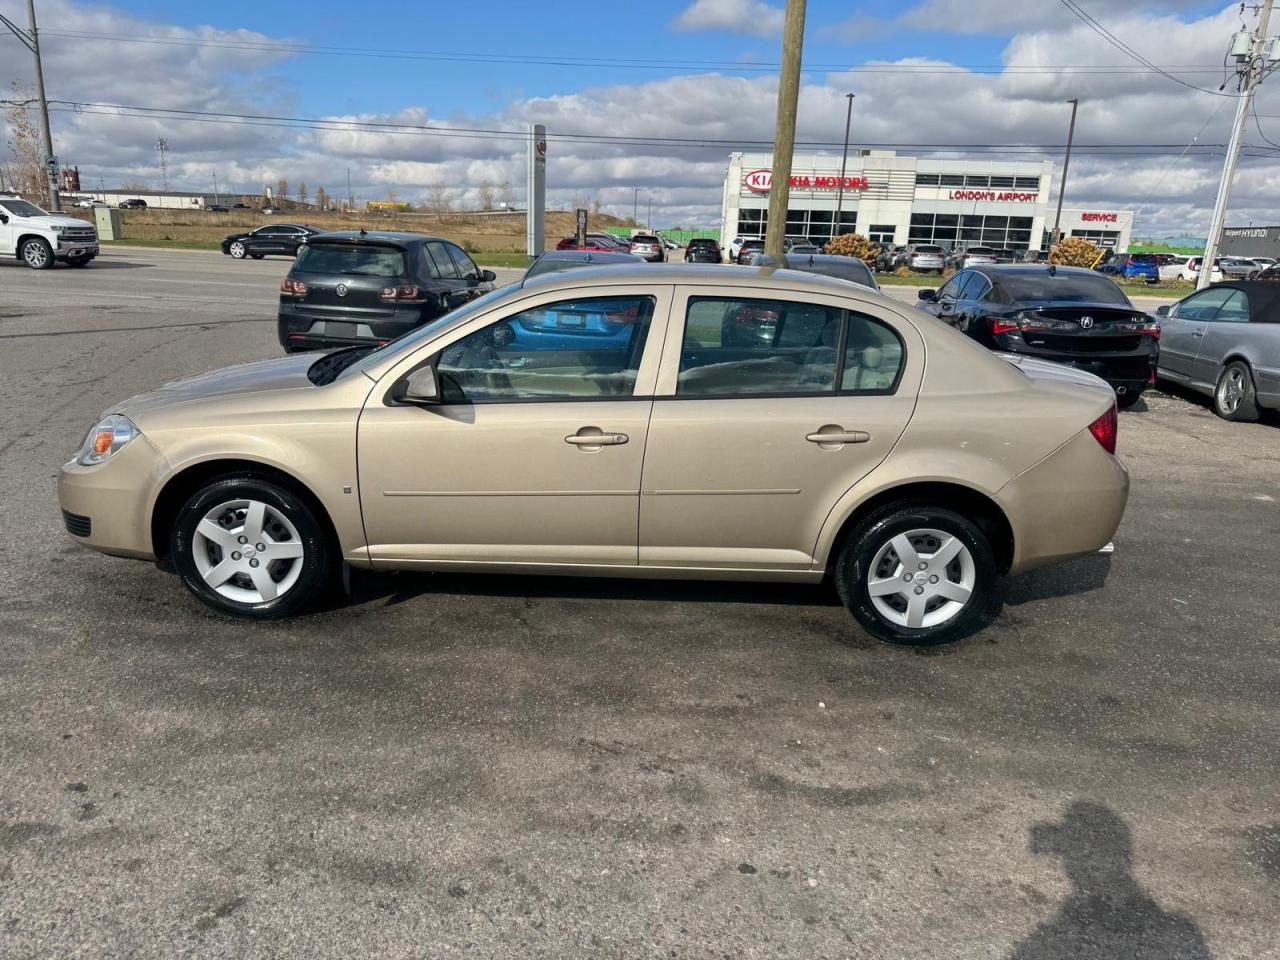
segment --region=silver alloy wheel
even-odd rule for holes
[[[1244,396],[1245,390],[1244,371],[1240,366],[1236,365],[1228,368],[1220,378],[1217,389],[1217,400],[1220,410],[1226,414],[1232,414],[1237,410]]]
[[[45,267],[48,263],[50,254],[46,245],[40,241],[30,240],[23,247],[23,258],[28,266],[38,269]]]
[[[257,500],[239,499],[219,504],[207,512],[195,529],[192,546],[192,554],[197,570],[208,586],[221,596],[238,603],[255,604],[269,602],[283,595],[296,584],[304,566],[305,549],[297,529],[287,517],[274,507]]]
[[[239,241],[235,241],[230,244],[229,249],[230,255],[236,259],[243,259],[246,254],[246,249],[243,243]]]
[[[935,529],[921,528],[895,535],[876,552],[867,574],[867,591],[877,613],[895,625],[913,629],[937,627],[956,617],[969,601],[976,584],[976,565],[968,548],[957,536]]]

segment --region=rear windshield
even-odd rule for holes
[[[648,235],[636,235],[631,238],[631,242],[650,243],[658,243],[659,241],[656,237]]]
[[[995,248],[974,246],[967,249],[966,253],[970,255],[990,256],[994,256],[996,252]]]
[[[400,277],[406,275],[405,254],[403,249],[384,246],[321,243],[304,245],[293,268],[294,273],[333,274],[349,276]]]
[[[875,288],[876,284],[870,270],[862,261],[852,258],[842,259],[794,258],[788,258],[787,264],[789,268],[836,278]]]
[[[1026,302],[1081,302],[1107,304],[1127,307],[1131,306],[1130,301],[1114,282],[1100,274],[1071,274],[1059,273],[1051,276],[1047,270],[1043,272],[1005,274],[999,278],[1000,284],[1012,300]]]
[[[1142,265],[1155,265],[1156,261],[1154,256],[1150,254],[1129,254],[1128,259],[1131,264]]]
[[[945,252],[941,246],[926,245],[922,245],[915,248],[914,252],[918,253],[935,254],[941,254]]]
[[[694,239],[689,241],[688,246],[691,249],[697,247],[714,247],[718,246],[717,241],[710,239]]]

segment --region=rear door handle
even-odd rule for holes
[[[805,440],[824,446],[851,443],[867,443],[871,438],[870,434],[864,431],[844,431],[838,428],[832,429],[825,427],[818,431],[806,435]]]
[[[570,435],[564,438],[566,443],[581,447],[598,447],[610,445],[622,445],[630,441],[628,435],[621,433],[605,433],[596,428],[583,428],[576,434]]]
[[[1191,336],[1196,338],[1200,338],[1204,336],[1204,331],[1196,331],[1191,334]]]

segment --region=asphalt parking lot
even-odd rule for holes
[[[1275,585],[1280,559],[1280,425],[1223,423],[1197,398],[1160,392],[1121,417],[1120,452],[1133,473],[1133,495],[1114,553],[1008,582],[1002,619],[960,644],[918,652],[869,641],[826,588],[460,576],[360,576],[351,603],[287,623],[255,624],[220,619],[153,566],[88,553],[64,535],[54,497],[54,474],[108,403],[175,378],[276,353],[273,304],[288,261],[235,262],[211,253],[110,251],[88,269],[37,272],[0,263],[0,492],[0,957],[491,957],[1250,958],[1276,956],[1280,889],[1280,644]]]

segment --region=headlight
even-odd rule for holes
[[[54,225],[51,229],[56,233],[61,233],[68,229],[65,225]]]
[[[120,415],[112,415],[107,417],[93,427],[88,434],[77,458],[78,463],[86,466],[102,463],[121,450],[140,433],[137,429],[127,418]]]

